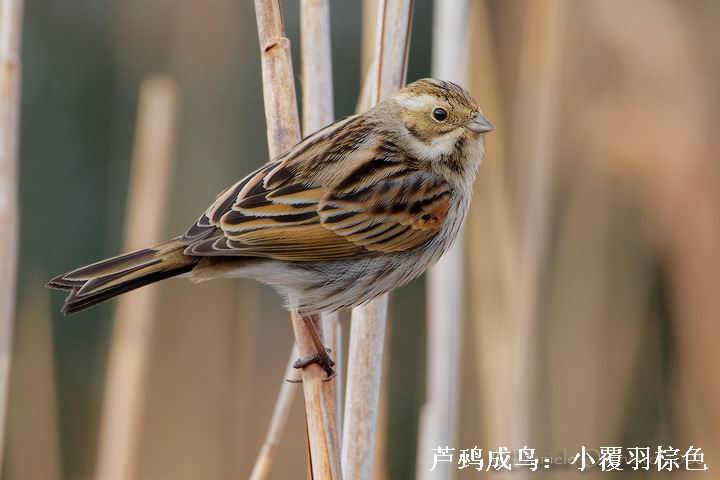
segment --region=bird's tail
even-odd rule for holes
[[[137,288],[171,277],[190,272],[198,262],[197,258],[182,254],[184,247],[180,245],[177,238],[153,247],[133,252],[101,261],[69,272],[52,279],[46,286],[53,288],[70,291],[62,310],[64,314],[72,314],[90,307]]]

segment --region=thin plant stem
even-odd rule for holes
[[[384,339],[387,321],[387,295],[383,295],[366,305],[353,309],[349,346],[346,400],[343,427],[342,458],[343,474],[346,479],[370,479],[373,471],[379,399],[380,393]],[[398,90],[405,82],[413,5],[413,0],[382,0],[379,4],[373,77],[372,104]]]
[[[517,224],[514,229],[518,237],[518,257],[513,281],[518,290],[512,304],[513,351],[515,356],[513,379],[514,388],[513,423],[511,427],[514,447],[518,448],[522,442],[528,442],[531,432],[530,426],[535,357],[534,339],[537,332],[538,302],[541,269],[547,254],[549,219],[552,203],[553,155],[563,45],[567,7],[567,0],[543,0],[526,4],[516,98],[513,131],[525,131],[525,140],[514,144],[511,154],[518,165],[523,165],[527,181],[517,192]]]
[[[157,284],[120,297],[117,308],[108,369],[104,410],[101,421],[98,458],[96,476],[97,480],[128,480],[136,477],[147,376],[159,291]],[[129,252],[157,243],[162,240],[170,191],[177,105],[177,89],[173,80],[163,75],[153,75],[144,80],[141,87],[126,225],[125,249]]]
[[[4,443],[10,369],[17,276],[19,221],[18,192],[18,158],[21,74],[20,58],[22,22],[24,5],[22,0],[2,0],[0,4],[0,224],[4,225],[0,236],[0,315],[0,466],[2,466],[2,452],[4,452]]]
[[[459,383],[464,309],[464,273],[465,269],[464,236],[462,231],[452,247],[429,272],[427,285],[428,297],[427,367],[426,400],[421,412],[417,462],[417,478],[422,479],[431,478],[446,479],[454,478],[455,469],[444,469],[431,472],[432,458],[428,453],[438,445],[455,445],[457,414],[459,407]],[[433,76],[465,84],[466,36],[468,5],[467,0],[435,1],[433,25]]]
[[[269,158],[273,159],[286,152],[300,141],[301,137],[290,45],[290,41],[285,35],[280,4],[279,0],[255,0],[255,6],[260,47],[263,85],[263,97],[267,128]]]
[[[468,298],[471,322],[470,328],[474,328],[473,341],[480,402],[480,434],[478,441],[485,443],[510,444],[506,431],[513,412],[504,407],[513,401],[513,387],[506,379],[510,378],[512,353],[511,349],[512,331],[510,327],[509,300],[511,293],[516,291],[510,283],[515,262],[514,236],[511,232],[511,223],[507,176],[506,134],[500,102],[497,61],[494,56],[495,50],[487,1],[473,2],[470,6],[467,44],[471,70],[467,73],[467,86],[479,101],[484,112],[496,127],[486,143],[485,157],[474,188],[473,203],[467,222],[468,252],[468,291],[474,292]]]
[[[335,363],[336,399],[336,414],[338,438],[342,438],[343,400],[343,353],[342,326],[340,322],[340,317],[337,311],[332,313],[325,313],[321,315],[321,323],[326,346],[331,350],[331,355]]]
[[[300,40],[303,86],[303,125],[305,136],[333,122],[332,69],[330,51],[330,12],[327,0],[303,0],[300,6]],[[273,461],[278,440],[282,435],[295,394],[295,389],[290,381],[300,380],[300,373],[292,366],[298,355],[297,346],[293,345],[285,376],[276,401],[270,426],[250,477],[253,480],[261,480],[267,478]],[[326,344],[333,352],[337,374],[337,408],[340,408],[342,390],[340,380],[342,373],[340,362],[341,353],[339,348],[340,334],[340,322],[337,314],[322,314],[323,333],[326,339]]]
[[[302,0],[300,13],[301,27],[301,61],[303,113],[303,131],[306,136],[333,122],[334,110],[330,35],[330,12],[329,0]]]
[[[32,294],[21,296],[17,308],[13,348],[13,358],[7,417],[8,447],[3,472],[4,478],[23,479],[61,480],[62,476],[59,427],[58,388],[56,376],[57,368],[53,343],[53,319],[49,290],[35,289]],[[42,285],[46,274],[32,274],[28,281],[28,285]]]
[[[255,0],[262,68],[264,102],[268,134],[268,144],[271,158],[287,151],[301,140],[289,40],[285,36],[279,0]],[[342,475],[340,465],[339,439],[337,432],[335,379],[327,381],[325,371],[315,363],[302,369],[302,376],[305,401],[311,474],[316,479],[340,479]],[[304,357],[318,353],[305,319],[295,311],[291,317],[299,356]],[[310,319],[317,331],[321,332],[319,315]]]
[[[334,121],[334,107],[331,51],[330,6],[329,0],[302,0],[300,10],[302,95],[303,109],[302,127],[305,136],[309,135]],[[335,361],[336,377],[338,433],[341,429],[340,420],[342,418],[342,378],[343,377],[341,343],[342,334],[339,316],[336,312],[321,315],[326,346],[332,350],[332,355]]]
[[[279,441],[285,428],[290,411],[292,407],[298,385],[301,380],[301,372],[292,366],[298,355],[297,347],[293,345],[290,354],[288,364],[286,368],[280,390],[276,402],[268,431],[266,437],[252,471],[250,476],[250,480],[263,480],[267,478],[276,452]]]

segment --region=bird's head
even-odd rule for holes
[[[465,89],[451,82],[428,78],[419,80],[409,84],[392,96],[391,100],[395,105],[394,109],[400,120],[399,125],[401,135],[406,138],[410,150],[420,159],[431,162],[450,163],[455,161],[456,165],[447,165],[452,169],[479,163],[483,150],[483,135],[494,128],[482,114],[473,98]]]

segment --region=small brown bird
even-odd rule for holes
[[[425,78],[408,85],[367,112],[334,123],[309,136],[284,155],[253,172],[222,193],[186,234],[161,244],[82,267],[51,280],[47,286],[70,291],[62,311],[69,315],[147,284],[175,276],[187,276],[195,282],[220,277],[249,277],[276,287],[285,298],[287,307],[303,314],[327,312],[363,304],[415,278],[441,257],[455,239],[467,213],[473,183],[484,152],[483,134],[493,129],[467,91],[454,83]]]

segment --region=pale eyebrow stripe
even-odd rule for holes
[[[411,109],[417,109],[421,107],[425,107],[437,101],[432,96],[426,95],[401,95],[397,97],[398,103],[402,106]]]

